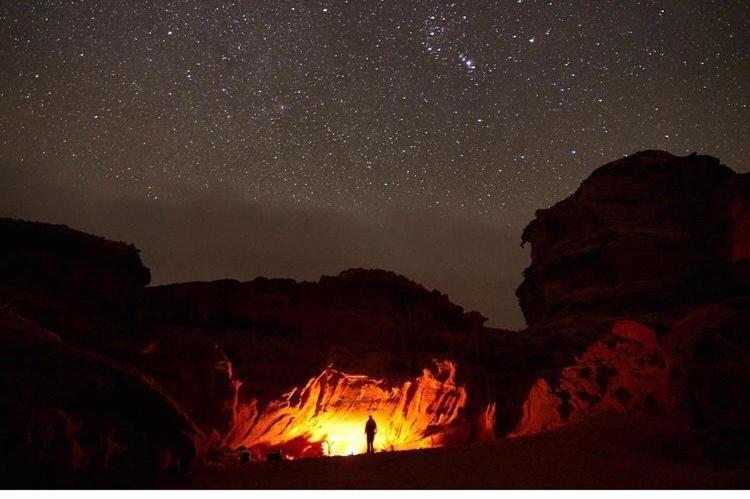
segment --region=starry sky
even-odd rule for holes
[[[518,327],[523,323],[514,293],[529,253],[519,247],[520,232],[536,209],[549,206],[569,195],[597,166],[642,149],[664,149],[680,155],[695,151],[716,156],[737,171],[747,171],[750,148],[750,5],[746,0],[556,1],[513,0],[452,2],[419,0],[261,1],[45,1],[1,0],[0,17],[0,215],[58,223],[138,245],[156,283],[230,277],[246,280],[258,275],[312,279],[351,267],[381,267],[400,272],[487,316],[493,326]]]

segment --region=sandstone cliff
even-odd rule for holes
[[[523,311],[529,325],[577,314],[610,315],[656,311],[721,299],[748,291],[733,274],[733,264],[745,259],[743,235],[746,214],[747,192],[738,189],[740,177],[713,157],[694,155],[679,158],[663,151],[645,151],[608,164],[594,171],[575,193],[551,208],[537,211],[536,218],[523,231],[522,242],[531,244],[532,265],[524,271],[524,280],[517,293]]]
[[[457,363],[456,376],[460,384],[468,384],[473,395],[462,405],[462,416],[456,424],[478,421],[490,402],[481,384],[482,376],[476,353],[481,350],[484,318],[475,313],[466,313],[441,293],[428,290],[402,276],[379,270],[354,269],[314,282],[259,278],[250,282],[225,281],[177,284],[144,289],[138,309],[138,326],[130,337],[103,346],[100,351],[129,363],[153,377],[220,442],[268,412],[267,405],[276,403],[285,394],[319,377],[330,368],[353,376],[365,376],[394,387],[417,377],[437,359],[448,359]],[[483,430],[475,423],[467,432],[467,440]],[[238,406],[249,412],[241,422],[236,417]]]
[[[557,352],[571,352],[566,366],[539,376],[524,402],[523,416],[511,434],[527,434],[565,425],[601,410],[634,411],[656,411],[687,418],[688,427],[702,436],[708,450],[728,458],[748,453],[750,350],[748,303],[748,202],[750,190],[748,175],[737,175],[713,157],[694,155],[679,158],[663,151],[644,151],[606,165],[595,171],[573,195],[548,209],[539,211],[523,233],[523,242],[532,244],[532,262],[517,293],[529,326],[526,334],[535,335],[558,331]]]
[[[61,227],[0,218],[0,325],[4,395],[0,409],[4,429],[0,465],[21,483],[36,475],[47,485],[124,483],[130,474],[153,479],[184,468],[193,457],[207,458],[243,446],[265,449],[283,445],[300,456],[334,452],[349,440],[330,428],[345,428],[373,410],[389,430],[384,446],[407,448],[544,432],[609,411],[646,413],[674,420],[700,438],[708,452],[721,459],[736,459],[750,454],[750,334],[750,175],[739,175],[708,156],[677,157],[661,151],[644,151],[596,169],[573,196],[539,212],[523,233],[523,242],[532,244],[532,260],[517,293],[529,327],[519,332],[484,328],[482,315],[462,310],[444,295],[387,271],[354,269],[313,282],[258,278],[247,283],[230,280],[145,287],[150,277],[134,248]]]
[[[63,343],[58,336],[4,307],[0,312],[1,349],[4,360],[0,365],[0,476],[4,487],[13,488],[118,486],[127,488],[149,486],[175,472],[184,472],[195,458],[201,434],[188,415],[150,380],[131,368]]]

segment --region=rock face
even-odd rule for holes
[[[750,256],[745,254],[747,215],[747,190],[736,189],[738,175],[709,156],[676,157],[661,151],[645,151],[608,164],[596,170],[573,195],[549,209],[536,211],[536,219],[524,229],[522,240],[532,244],[532,264],[524,273],[525,278],[517,293],[523,311],[529,325],[577,314],[599,314],[610,315],[659,311],[673,306],[705,303],[748,291],[733,274],[732,267]]]
[[[708,451],[718,458],[732,460],[747,458],[750,453],[750,337],[747,330],[750,323],[750,299],[746,297],[697,307],[673,323],[661,342],[669,368],[669,386],[671,401],[674,407],[689,417],[692,429],[698,432]]]
[[[224,281],[170,285],[145,289],[139,308],[139,331],[128,344],[121,342],[112,346],[108,353],[134,365],[155,378],[200,422],[222,434],[230,430],[232,423],[231,403],[237,382],[239,403],[246,404],[256,400],[261,407],[332,366],[338,370],[399,383],[417,376],[437,358],[451,358],[459,363],[459,377],[471,376],[471,367],[466,359],[466,344],[478,343],[484,318],[474,313],[467,314],[437,291],[431,292],[401,276],[386,271],[355,269],[315,282],[298,283],[292,280],[260,278],[250,282]],[[196,391],[194,386],[208,386],[212,389]]]
[[[383,420],[383,435],[396,435],[382,445],[421,446],[425,442],[487,438],[492,422],[485,391],[473,390],[469,398],[466,386],[479,386],[482,370],[473,360],[480,349],[484,318],[451,303],[447,297],[388,271],[355,269],[311,283],[259,278],[252,282],[220,281],[143,288],[149,277],[134,248],[56,226],[2,219],[0,230],[14,249],[4,279],[0,275],[0,303],[12,319],[0,325],[4,335],[20,324],[31,325],[24,334],[36,331],[24,364],[6,366],[12,385],[4,412],[12,419],[11,434],[28,434],[30,430],[20,422],[41,413],[54,415],[44,420],[51,438],[7,442],[7,452],[33,456],[22,462],[27,477],[42,477],[51,484],[120,483],[126,468],[144,480],[183,468],[191,457],[253,443],[252,434],[282,406],[289,391],[315,378],[313,386],[346,399],[291,407],[286,415],[300,421],[306,413],[320,420],[335,408],[340,419],[365,411],[345,380],[361,379],[374,395],[368,406],[389,415],[408,414],[398,428]],[[52,376],[46,368],[32,371],[33,359],[53,356],[58,379],[65,387],[45,381]],[[439,368],[431,378],[422,370],[438,358],[452,360],[449,377]],[[43,396],[39,406],[25,404],[20,386],[35,387]],[[20,347],[9,341],[0,345],[4,354],[15,355]],[[322,452],[321,435],[312,434],[308,440]],[[75,406],[69,397],[87,400],[85,408]],[[25,385],[20,381],[26,368],[31,371]],[[132,442],[136,435],[148,436],[148,441]],[[59,465],[58,475],[42,472]],[[51,446],[66,448],[51,455]],[[71,367],[84,362],[87,371]],[[13,464],[10,453],[2,462]],[[410,398],[416,388],[418,403]],[[93,388],[83,380],[96,380]]]
[[[571,424],[603,411],[644,412],[683,422],[716,458],[735,459],[750,456],[750,176],[739,175],[708,156],[677,157],[661,151],[645,151],[604,166],[593,173],[575,194],[538,214],[522,235],[532,247],[532,262],[517,293],[529,327],[520,333],[483,327],[484,318],[451,303],[447,297],[388,271],[354,269],[313,282],[260,278],[244,283],[230,280],[145,287],[150,277],[134,248],[61,227],[0,218],[0,346],[3,396],[0,400],[0,479],[5,486],[139,486],[184,469],[191,460],[248,446],[258,453],[281,445],[295,456],[345,453],[358,449],[357,431],[366,413],[374,413],[382,430],[380,448],[408,448],[531,434]]]
[[[131,246],[94,237],[60,226],[0,219],[0,238],[3,242],[0,275],[0,383],[2,387],[0,405],[0,476],[5,487],[147,486],[166,474],[185,469],[196,455],[200,432],[185,412],[147,378],[132,368],[90,351],[86,347],[125,331],[123,318],[132,315],[135,296],[148,281],[149,271],[142,266],[136,250]]]
[[[150,381],[131,369],[62,343],[58,336],[5,309],[0,312],[1,348],[4,360],[0,365],[0,427],[0,476],[4,487],[88,487],[101,486],[136,487],[148,486],[173,472],[184,471],[196,455],[195,439],[199,437],[199,432],[188,416]]]
[[[726,457],[747,456],[750,389],[750,338],[747,308],[749,293],[747,274],[750,257],[749,221],[750,177],[738,175],[709,156],[676,157],[662,151],[645,151],[598,168],[571,197],[546,210],[541,210],[523,232],[523,242],[532,244],[532,262],[517,293],[529,326],[526,335],[548,335],[549,331],[566,331],[556,350],[570,353],[569,364],[540,376],[528,393],[521,418],[511,434],[526,434],[566,425],[599,410],[671,412],[674,417],[686,417],[691,428],[701,435],[708,450]]]
[[[426,369],[419,378],[394,386],[364,375],[352,375],[328,368],[301,387],[296,387],[279,399],[260,410],[256,400],[246,404],[237,404],[232,429],[224,440],[230,448],[245,447],[255,452],[282,449],[284,453],[297,457],[358,454],[365,452],[365,443],[362,438],[363,422],[371,415],[379,425],[374,445],[377,450],[403,450],[438,446],[451,441],[465,441],[469,422],[462,418],[468,398],[466,388],[455,383],[456,365],[448,361],[436,362],[436,371]]]
[[[80,294],[110,302],[120,303],[130,301],[137,292],[150,281],[150,271],[142,265],[136,248],[132,245],[111,241],[72,230],[65,226],[26,222],[0,218],[0,231],[3,235],[3,243],[0,247],[0,284],[17,288],[53,288],[67,293]]]
[[[0,234],[3,242],[0,246],[0,303],[12,304],[13,310],[19,314],[33,319],[37,324],[58,334],[65,340],[77,345],[95,344],[123,334],[123,326],[133,314],[133,307],[140,291],[150,281],[150,272],[141,262],[136,248],[131,245],[111,241],[70,229],[65,226],[20,221],[0,218]]]
[[[668,397],[668,368],[659,346],[655,332],[645,325],[631,321],[618,321],[613,324],[611,333],[594,342],[574,363],[548,378],[540,377],[531,389],[523,407],[523,416],[510,436],[520,436],[551,430],[580,421],[593,413],[607,411],[622,412],[635,410],[645,412],[653,411],[658,403],[664,403]]]
[[[190,414],[219,440],[234,442],[237,432],[248,432],[247,423],[274,411],[269,406],[277,403],[284,394],[320,376],[329,369],[384,382],[386,386],[398,386],[421,375],[437,359],[449,359],[459,366],[453,370],[458,383],[479,386],[482,379],[476,353],[481,350],[484,318],[451,303],[445,295],[427,290],[402,276],[379,270],[352,269],[334,277],[323,277],[317,282],[298,283],[290,280],[260,278],[250,282],[223,281],[172,285],[145,289],[138,310],[138,332],[129,338],[107,345],[103,352],[131,364],[155,378]],[[476,390],[462,408],[461,422],[476,422],[489,403],[485,390]],[[477,423],[467,433],[467,440],[483,432],[483,427]],[[238,422],[237,408],[253,413]],[[373,407],[388,401],[375,399]]]

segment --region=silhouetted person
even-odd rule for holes
[[[377,432],[377,425],[375,421],[371,415],[370,415],[365,426],[365,432],[367,439],[367,453],[374,453],[374,439]]]

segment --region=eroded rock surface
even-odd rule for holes
[[[750,322],[747,314],[748,286],[750,177],[734,173],[713,157],[695,155],[677,157],[662,151],[644,151],[606,165],[595,171],[574,194],[549,209],[537,211],[536,219],[523,232],[523,242],[532,244],[532,262],[517,293],[529,326],[524,335],[553,337],[550,332],[557,331],[555,349],[561,356],[568,352],[568,364],[539,375],[525,399],[522,417],[510,434],[526,434],[566,425],[603,410],[628,411],[653,411],[685,418],[690,429],[699,433],[710,452],[732,458],[748,454],[750,446],[746,430],[750,422],[747,406],[750,392]]]
[[[355,269],[312,282],[260,278],[250,282],[223,281],[162,286],[145,289],[138,311],[138,330],[130,339],[106,346],[107,353],[130,363],[152,376],[219,441],[233,441],[239,430],[235,416],[237,407],[254,414],[244,418],[242,425],[260,414],[267,414],[284,394],[329,370],[381,381],[387,386],[396,386],[423,375],[423,370],[432,366],[435,359],[449,359],[456,364],[457,383],[467,385],[471,395],[462,407],[461,422],[466,423],[465,441],[487,434],[486,426],[479,423],[490,402],[477,356],[483,347],[483,317],[476,313],[466,313],[438,291],[429,291],[404,277],[380,270]]]
[[[145,287],[150,276],[134,248],[61,227],[0,218],[0,327],[4,392],[0,405],[3,426],[2,461],[6,477],[42,477],[38,485],[126,483],[128,475],[155,478],[184,468],[189,460],[240,446],[291,444],[276,425],[319,421],[361,413],[356,393],[376,394],[368,409],[380,412],[384,429],[395,419],[405,424],[393,428],[393,446],[430,438],[463,441],[544,432],[605,412],[643,412],[682,421],[715,457],[737,459],[748,456],[750,419],[750,180],[707,156],[676,157],[662,151],[645,151],[608,164],[594,172],[574,195],[537,215],[522,236],[532,246],[532,262],[517,293],[530,327],[518,333],[483,327],[484,317],[455,305],[444,295],[387,271],[355,269],[312,282],[260,278],[244,283],[230,280]],[[323,435],[307,428],[299,433],[312,453],[325,453]],[[427,376],[434,359],[446,359],[455,368],[447,379],[440,369]],[[414,405],[413,387],[434,395],[425,406]],[[403,429],[408,422],[421,422],[412,434]],[[418,414],[402,421],[395,414]]]
[[[540,377],[531,389],[523,407],[523,416],[510,436],[527,435],[555,429],[576,422],[600,412],[626,412],[630,411],[651,412],[668,406],[668,367],[657,340],[656,334],[651,328],[633,321],[618,321],[613,324],[611,332],[596,341],[575,359],[575,363],[548,377]]]
[[[195,457],[201,433],[186,414],[148,379],[133,369],[65,344],[57,335],[38,326],[30,320],[3,308],[0,312],[0,347],[3,357],[0,369],[0,476],[4,487],[145,487],[173,473],[185,472]]]
[[[460,429],[460,441],[489,437],[492,420],[484,391],[468,397],[464,387],[481,381],[481,369],[472,359],[480,349],[484,318],[451,303],[447,297],[391,272],[357,269],[309,283],[260,278],[251,282],[221,281],[144,288],[148,274],[134,248],[55,226],[4,219],[0,226],[9,238],[21,238],[15,245],[31,269],[0,276],[0,300],[12,315],[30,323],[61,350],[132,370],[134,379],[153,384],[155,398],[195,422],[188,446],[173,465],[142,458],[132,465],[139,476],[155,476],[164,471],[182,468],[188,454],[204,456],[230,447],[248,419],[238,420],[237,415],[254,406],[260,414],[270,414],[288,391],[325,372],[342,372],[388,386],[376,393],[391,396],[390,389],[417,378],[440,357],[460,363],[460,369],[451,371],[464,397],[450,408],[454,417],[447,423],[436,413],[422,414],[427,426],[416,431],[415,440],[442,438],[448,425]],[[89,482],[115,480],[119,473],[110,472],[110,457],[98,464],[81,468],[75,458],[56,454],[48,465],[33,460],[26,463],[30,472],[47,477],[38,470],[58,461],[61,477],[88,477]],[[64,432],[71,448],[76,448],[75,428],[99,428],[98,413],[87,410],[80,414],[63,411],[72,422]],[[81,388],[73,374],[62,370],[60,380],[70,378],[70,392],[99,403],[102,395]],[[119,403],[140,406],[139,422],[156,410],[128,391]],[[57,414],[56,392],[49,395],[45,411]],[[36,410],[21,403],[14,405],[18,414],[31,414]],[[156,414],[152,427],[140,431],[147,436],[164,421]],[[46,439],[30,452],[48,454]],[[31,386],[45,382],[43,377],[29,376]],[[112,403],[109,408],[129,417],[129,412]],[[347,400],[330,402],[335,406],[358,403]],[[34,277],[48,267],[54,270],[48,275]],[[354,397],[356,389],[336,393]],[[421,408],[441,413],[443,406]],[[389,407],[387,398],[372,403]],[[155,449],[164,449],[163,441],[156,439]],[[395,439],[393,445],[415,444]],[[12,345],[6,344],[3,353],[12,353]],[[91,270],[85,267],[91,251]],[[74,361],[63,355],[60,363]],[[66,258],[71,260],[70,270],[65,267]],[[9,401],[22,393],[13,391]]]
[[[612,315],[658,311],[677,306],[705,303],[748,292],[732,274],[732,266],[746,260],[747,190],[739,189],[740,177],[713,157],[696,155],[677,157],[662,151],[645,151],[608,164],[596,170],[573,195],[548,209],[538,210],[535,219],[524,229],[522,241],[531,244],[532,261],[517,292],[527,322],[532,325],[573,315]]]
[[[377,450],[403,450],[434,447],[469,440],[470,422],[464,418],[468,396],[466,387],[456,384],[457,366],[449,361],[436,362],[434,370],[425,369],[420,377],[395,386],[364,375],[352,375],[328,368],[302,386],[297,387],[261,409],[255,400],[249,403],[237,405],[232,429],[224,439],[231,448],[244,447],[256,452],[279,449],[293,457],[360,454],[366,450],[363,438],[363,422],[371,415],[379,425],[374,445]]]

